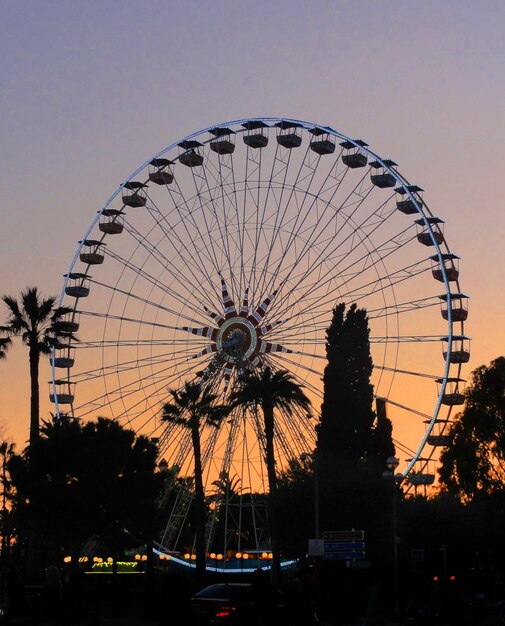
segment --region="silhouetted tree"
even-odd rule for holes
[[[205,542],[205,493],[203,483],[203,474],[201,454],[200,430],[204,424],[217,427],[223,418],[229,414],[230,407],[217,403],[217,396],[211,392],[210,388],[194,382],[186,382],[181,390],[171,389],[172,401],[164,405],[162,412],[162,420],[178,424],[189,430],[191,434],[194,462],[195,497],[196,501],[196,577],[198,582],[202,582],[205,572],[206,549]]]
[[[452,442],[441,454],[440,480],[444,490],[466,501],[473,500],[477,495],[503,493],[505,489],[505,357],[499,357],[491,362],[489,366],[482,365],[472,372],[472,384],[467,390],[464,410],[457,415],[450,431]]]
[[[288,463],[288,467],[283,469],[278,476],[276,499],[276,508],[282,518],[290,521],[282,526],[281,541],[282,549],[290,556],[298,557],[306,553],[308,539],[314,536],[314,464],[312,455],[304,454],[297,459],[291,459]]]
[[[373,366],[370,350],[368,319],[366,309],[360,309],[354,304],[346,311],[345,304],[339,304],[334,308],[332,319],[326,334],[326,351],[328,360],[323,379],[324,391],[320,422],[317,427],[316,470],[315,475],[319,485],[322,524],[328,529],[336,524],[352,526],[370,527],[370,534],[379,526],[373,518],[376,512],[386,506],[387,496],[381,477],[387,457],[394,453],[392,438],[392,425],[386,414],[385,400],[377,399],[377,416],[373,409],[374,390],[371,381]]]
[[[0,445],[1,467],[2,500],[1,517],[1,552],[2,558],[5,557],[6,549],[9,544],[9,538],[8,519],[9,513],[7,507],[7,502],[10,494],[11,484],[7,469],[7,465],[15,450],[15,443],[4,441]]]
[[[9,316],[6,325],[0,327],[0,331],[5,333],[9,336],[19,336],[29,349],[29,365],[31,390],[30,413],[30,446],[38,440],[39,434],[40,411],[39,404],[39,363],[41,354],[48,355],[55,340],[60,334],[52,326],[56,297],[50,297],[42,300],[37,287],[30,287],[21,293],[19,303],[16,298],[5,295],[1,297],[7,307]],[[67,309],[58,309],[55,314],[63,314]],[[2,339],[4,351],[7,345],[6,340]]]
[[[366,310],[357,308],[353,303],[345,315],[345,304],[339,304],[334,309],[331,323],[326,333],[326,348],[328,363],[325,369],[323,378],[324,392],[320,422],[317,428],[317,448],[323,465],[330,458],[339,457],[346,465],[355,467],[359,460],[366,459],[371,449],[372,432],[375,416],[372,405],[373,401],[373,387],[370,381],[373,365],[370,353],[368,320]]]
[[[280,410],[291,416],[296,409],[308,414],[312,405],[300,385],[296,383],[292,375],[284,370],[279,370],[273,373],[270,368],[266,366],[260,373],[252,372],[247,375],[240,386],[230,395],[230,403],[237,405],[248,406],[255,405],[260,406],[263,414],[263,424],[265,439],[265,459],[269,487],[268,508],[270,531],[272,546],[272,572],[274,584],[279,581],[280,573],[280,556],[278,538],[278,530],[275,515],[275,498],[277,482],[275,466],[274,441],[275,423],[275,410]]]
[[[60,562],[64,552],[76,558],[83,544],[93,535],[98,535],[114,556],[124,545],[137,545],[152,538],[157,499],[161,485],[161,476],[155,472],[157,448],[147,437],[139,436],[112,420],[101,418],[85,424],[67,417],[59,417],[43,423],[37,447],[38,471],[33,490],[29,490],[27,450],[21,455],[15,455],[7,462],[13,486],[12,503],[19,540],[22,544],[32,525],[39,530],[39,557],[43,563]]]

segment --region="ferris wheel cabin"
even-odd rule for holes
[[[444,393],[442,394],[441,403],[447,406],[456,406],[463,405],[465,400],[465,396],[463,391],[465,382],[464,379],[458,378],[447,378]],[[436,380],[437,384],[441,387],[445,379],[441,378]]]
[[[171,167],[175,162],[165,158],[154,158],[149,165],[149,180],[158,185],[168,185],[172,183],[174,179],[174,175]]]
[[[442,316],[445,320],[449,320],[449,309],[450,311],[452,320],[458,322],[462,322],[466,320],[468,316],[468,296],[461,293],[453,293],[448,295],[444,294],[439,296],[441,303],[441,312]]]
[[[448,425],[452,423],[452,420],[437,419],[434,424],[433,429],[427,439],[428,444],[434,447],[445,447],[449,446],[452,442],[452,436],[447,431]],[[425,423],[429,424],[430,420],[425,421]]]
[[[68,277],[68,281],[65,290],[66,295],[76,298],[81,298],[88,297],[90,292],[89,278],[86,274],[78,273],[70,273],[65,275],[65,277]]]
[[[277,137],[278,144],[287,149],[292,149],[300,146],[302,142],[301,131],[301,125],[294,122],[283,121],[276,124],[275,125],[279,130]]]
[[[235,135],[235,131],[225,127],[215,127],[208,132],[215,138],[210,141],[210,149],[214,152],[220,155],[225,155],[232,154],[235,149],[235,144],[232,136]]]
[[[180,163],[190,168],[202,166],[204,158],[200,151],[203,145],[203,144],[195,140],[184,140],[177,145],[182,149],[182,151],[179,156]]]
[[[407,215],[416,214],[423,205],[423,201],[420,195],[423,191],[423,189],[416,185],[409,185],[405,188],[401,186],[394,190],[399,194],[400,198],[396,203],[397,210]],[[414,194],[415,202],[410,197],[406,198],[407,192]]]
[[[459,257],[453,254],[442,254],[440,259],[437,254],[429,258],[432,260],[432,275],[437,281],[444,282],[444,272],[449,282],[454,282],[458,280],[459,276]]]
[[[146,205],[147,199],[145,189],[147,185],[143,183],[135,181],[129,181],[124,185],[123,190],[122,200],[125,205],[134,208],[139,208]]]
[[[72,311],[68,311],[64,313],[64,314],[54,318],[52,322],[52,327],[56,335],[57,334],[71,334],[79,330],[79,317]]]
[[[249,148],[258,149],[266,147],[268,144],[268,137],[263,130],[269,127],[263,121],[250,121],[242,124],[242,126],[248,132],[243,137],[243,141]]]
[[[443,227],[444,221],[437,217],[427,217],[425,218],[421,218],[415,221],[418,230],[417,234],[417,238],[420,243],[426,246],[434,246],[435,242],[439,245],[444,242]]]
[[[67,380],[55,380],[54,383],[50,381],[50,387],[49,400],[53,403],[57,403],[61,405],[65,405],[72,404],[74,400],[75,396],[75,384]],[[54,393],[54,388],[56,388],[56,393]]]
[[[331,154],[333,154],[335,150],[335,143],[331,140],[328,132],[321,128],[315,127],[309,131],[315,139],[311,140],[310,145],[310,149],[317,154],[321,156]]]
[[[104,243],[97,240],[86,240],[78,243],[82,243],[83,249],[80,254],[79,257],[82,262],[88,265],[101,265],[104,260],[104,255],[101,250],[101,246],[105,245]]]
[[[55,355],[50,357],[50,362],[51,366],[62,369],[68,369],[73,367],[75,363],[75,349],[68,345],[61,349],[54,348],[55,350]]]
[[[99,225],[99,229],[102,233],[113,235],[122,233],[124,228],[123,218],[124,212],[120,210],[114,209],[104,209],[100,217]]]
[[[367,155],[359,149],[362,147],[368,147],[367,143],[359,139],[357,139],[353,142],[347,140],[340,143],[340,146],[344,149],[344,153],[342,156],[342,162],[348,167],[352,169],[356,169],[364,167],[367,165],[368,159]]]
[[[371,180],[372,184],[379,188],[391,188],[395,186],[396,182],[395,177],[385,167],[393,167],[397,165],[395,162],[389,159],[385,159],[382,163],[378,161],[374,161],[370,163],[370,167],[376,170],[377,173],[371,175]]]
[[[448,350],[449,337],[442,338],[444,345],[443,356],[446,361],[448,354],[449,356],[449,362],[455,364],[460,364],[467,363],[470,358],[470,339],[465,336],[461,335],[459,336],[453,336],[452,339],[450,353]]]

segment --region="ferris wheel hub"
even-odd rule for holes
[[[226,319],[220,327],[216,339],[216,344],[217,352],[221,355],[223,359],[231,363],[235,363],[239,360],[249,360],[253,355],[256,349],[258,337],[257,330],[249,320],[239,316]]]

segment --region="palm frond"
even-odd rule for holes
[[[52,312],[57,298],[51,296],[40,303],[39,310],[39,316],[41,320],[47,320]]]
[[[17,318],[22,317],[21,311],[20,310],[19,305],[16,299],[7,295],[2,296],[3,301],[9,309],[13,317]]]
[[[27,316],[32,322],[38,319],[39,315],[39,311],[40,303],[38,289],[37,287],[28,287],[25,291],[21,293],[21,299],[23,310]]]

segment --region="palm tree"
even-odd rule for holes
[[[261,373],[250,373],[244,380],[241,386],[230,395],[230,404],[246,406],[255,405],[260,406],[263,414],[263,424],[265,440],[265,458],[267,473],[269,493],[267,510],[269,519],[272,548],[272,578],[275,585],[279,582],[280,572],[280,553],[278,543],[278,530],[275,515],[275,499],[277,483],[275,468],[274,437],[275,424],[274,411],[279,410],[291,417],[296,408],[310,414],[311,402],[289,372],[281,370],[272,373],[270,367],[266,367]]]
[[[0,327],[0,331],[8,335],[7,340],[2,339],[0,346],[3,350],[3,356],[5,356],[5,349],[12,336],[20,336],[23,342],[29,349],[29,358],[31,393],[30,416],[30,434],[29,439],[31,447],[39,440],[39,423],[40,419],[39,398],[39,363],[41,354],[49,354],[55,338],[61,334],[53,329],[51,325],[56,297],[50,297],[42,300],[37,287],[30,287],[21,293],[20,301],[13,297],[5,295],[1,297],[8,309],[9,315],[6,325]],[[60,309],[60,315],[66,310]]]
[[[231,409],[227,406],[220,404],[216,404],[217,396],[207,387],[194,382],[186,382],[181,390],[171,389],[172,401],[165,404],[162,410],[162,420],[178,424],[188,429],[191,433],[194,461],[194,472],[196,511],[196,579],[198,583],[202,582],[205,572],[205,494],[203,484],[203,478],[200,431],[204,424],[217,427],[223,418],[227,416]]]

